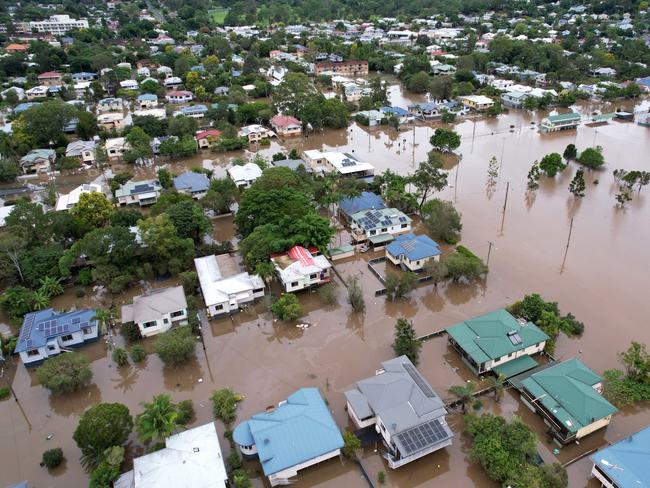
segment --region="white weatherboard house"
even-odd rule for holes
[[[266,412],[253,415],[250,419],[239,424],[233,432],[233,439],[244,456],[250,458],[258,458],[271,486],[292,484],[299,471],[340,455],[340,451],[344,444],[341,434],[326,404],[317,388],[302,388],[274,407],[268,408]]]
[[[334,172],[344,176],[359,178],[366,177],[374,175],[374,166],[369,163],[360,161],[357,157],[349,153],[337,152],[323,152],[319,150],[309,150],[303,152],[304,160],[317,172]]]
[[[382,369],[378,370],[375,375],[358,382],[356,387],[345,392],[348,413],[356,426],[360,428],[374,427],[381,438],[386,449],[384,456],[390,468],[394,469],[448,446],[452,443],[453,434],[445,419],[447,412],[443,402],[406,356],[402,356],[382,363]]]
[[[211,255],[198,258],[194,260],[208,316],[213,317],[238,311],[243,306],[252,302],[256,299],[264,296],[264,281],[257,275],[251,275],[246,272],[241,272],[238,264],[232,256],[225,254],[221,255]]]
[[[57,200],[56,207],[56,211],[64,211],[68,210],[78,203],[82,194],[87,193],[101,192],[101,186],[97,184],[82,184],[67,194],[60,194]]]
[[[29,313],[25,315],[15,350],[20,355],[21,359],[26,366],[38,364],[49,357],[82,345],[86,342],[97,340],[98,336],[98,323],[96,319],[94,310],[82,310],[67,312],[56,312],[52,308]]]
[[[316,252],[315,247],[309,250],[301,246],[294,246],[285,253],[276,254],[271,256],[271,259],[286,291],[291,292],[296,291],[326,283],[330,281],[329,271],[332,266],[325,256],[321,255],[315,255],[311,252]]]
[[[141,181],[129,181],[119,187],[115,192],[115,196],[117,199],[119,205],[139,204],[140,206],[151,205],[157,201],[162,191],[162,188],[158,180],[145,180]]]
[[[188,321],[188,315],[186,298],[182,286],[178,286],[161,289],[153,290],[139,296],[135,296],[132,304],[123,305],[121,311],[121,319],[122,323],[134,322],[139,328],[142,336],[147,337],[166,332],[175,324],[186,325]]]
[[[386,256],[389,261],[407,271],[412,271],[416,272],[423,269],[427,262],[431,260],[439,261],[441,252],[436,242],[426,235],[417,235],[410,233],[397,236],[386,248]]]
[[[240,188],[249,188],[254,181],[262,175],[262,171],[257,164],[250,162],[240,166],[233,166],[227,170],[230,179]]]
[[[369,238],[374,245],[381,243],[374,238],[381,236],[386,236],[392,240],[392,236],[404,233],[410,232],[411,228],[411,219],[398,209],[394,208],[383,208],[381,209],[372,209],[354,213],[349,216],[349,220],[353,236],[358,241],[363,241]]]
[[[227,488],[228,484],[228,477],[214,422],[180,432],[167,438],[163,449],[133,459],[133,469],[121,475],[113,484],[113,488]]]

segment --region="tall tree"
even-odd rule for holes
[[[393,348],[394,352],[399,356],[406,355],[414,365],[418,365],[420,350],[422,346],[422,342],[418,339],[412,323],[406,319],[400,317],[395,326]]]
[[[164,394],[153,396],[153,401],[150,403],[142,403],[144,411],[136,416],[135,421],[135,429],[138,434],[139,438],[142,442],[162,442],[174,432],[178,426],[178,409],[176,405],[171,402],[171,396]]]
[[[419,203],[419,209],[421,210],[427,198],[435,191],[442,191],[447,185],[447,180],[448,176],[446,172],[442,170],[443,164],[442,158],[434,152],[430,152],[427,161],[421,163],[413,175],[412,181],[418,191],[420,200]]]

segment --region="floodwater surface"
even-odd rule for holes
[[[103,340],[80,350],[91,359],[94,376],[90,389],[57,398],[39,386],[33,371],[16,365],[13,383],[19,402],[10,399],[0,403],[0,484],[7,485],[27,478],[37,487],[85,487],[88,478],[79,465],[79,451],[70,437],[83,410],[99,402],[123,402],[136,414],[141,411],[140,403],[166,391],[177,401],[190,398],[194,401],[197,425],[212,420],[209,396],[216,388],[231,387],[246,397],[238,409],[239,421],[280,401],[301,386],[319,386],[340,428],[350,428],[343,392],[359,380],[372,375],[382,362],[394,356],[391,347],[394,323],[402,316],[412,320],[418,333],[425,334],[509,304],[529,293],[538,292],[586,324],[582,338],[559,337],[555,356],[560,360],[577,356],[598,373],[618,365],[616,354],[634,340],[650,343],[648,292],[650,285],[650,198],[643,189],[624,210],[616,207],[613,168],[650,170],[650,130],[631,123],[614,122],[595,128],[583,126],[575,131],[542,136],[536,129],[543,115],[514,112],[495,119],[461,120],[454,128],[462,135],[461,158],[447,158],[450,186],[439,196],[453,201],[463,216],[462,243],[486,260],[491,243],[488,278],[472,285],[421,285],[405,301],[389,302],[373,293],[382,286],[367,268],[368,254],[335,263],[341,277],[359,276],[367,305],[365,314],[353,313],[345,300],[345,289],[338,279],[339,304],[324,306],[314,291],[298,294],[306,313],[299,321],[311,324],[306,330],[273,319],[262,301],[231,317],[211,321],[204,333],[205,350],[197,344],[197,358],[177,368],[165,368],[154,353],[138,365],[115,367]],[[367,129],[354,124],[345,130],[331,130],[287,142],[276,141],[260,152],[267,157],[282,149],[328,149],[352,152],[378,169],[410,173],[426,158],[434,125],[420,123],[400,129]],[[453,446],[393,471],[371,447],[362,452],[361,460],[373,482],[380,470],[388,473],[387,485],[404,488],[442,486],[496,488],[479,467],[468,460],[461,415],[454,413],[448,419],[456,435]],[[557,458],[545,437],[542,419],[529,411],[509,392],[499,404],[483,398],[483,410],[507,416],[518,415],[540,435],[540,454],[546,462],[567,462],[589,450],[621,439],[650,423],[650,411],[643,405],[617,413],[607,429],[563,449]],[[603,171],[586,171],[587,195],[577,202],[567,188],[578,167],[575,162],[554,179],[542,178],[538,189],[532,192],[526,188],[526,177],[532,162],[551,152],[561,152],[571,142],[580,150],[595,145],[602,146],[607,164]],[[442,337],[424,344],[419,369],[442,398],[448,398],[447,388],[472,377]],[[358,467],[350,462],[333,460],[299,474],[297,487],[367,487]],[[53,301],[55,307],[120,305],[143,290],[140,286],[119,297],[91,289],[79,300],[71,289]],[[175,173],[208,160],[222,169],[233,155],[206,153],[190,160],[168,163]],[[68,462],[50,474],[39,464],[43,450],[62,446]],[[585,459],[569,466],[570,487],[589,487],[589,462]],[[234,240],[232,217],[214,220],[216,240]],[[487,164],[494,155],[500,164],[499,177],[489,186]],[[258,462],[247,463],[258,487],[264,484]],[[131,454],[142,452],[134,435],[131,440]],[[597,107],[584,105],[577,108],[587,114]],[[222,436],[222,448],[226,454],[231,446]],[[146,286],[169,286],[170,281]],[[151,352],[151,340],[144,345]]]

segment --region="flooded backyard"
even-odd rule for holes
[[[371,253],[334,263],[341,277],[359,276],[366,300],[366,314],[354,314],[345,300],[345,289],[338,279],[339,304],[325,307],[313,291],[299,294],[310,327],[304,330],[291,323],[275,322],[261,301],[234,316],[212,321],[204,332],[205,350],[197,344],[197,358],[178,368],[165,367],[154,353],[138,365],[115,366],[103,340],[80,350],[92,360],[93,384],[89,389],[63,397],[52,396],[38,384],[33,371],[18,365],[10,375],[19,403],[11,399],[0,402],[0,484],[7,485],[28,478],[34,487],[85,487],[87,479],[78,462],[80,454],[71,436],[84,409],[99,402],[122,402],[135,414],[141,411],[140,403],[166,391],[176,400],[193,399],[197,426],[213,419],[208,396],[216,389],[230,386],[245,397],[238,410],[238,421],[280,401],[303,386],[319,386],[342,430],[349,425],[343,392],[359,380],[372,375],[382,361],[394,356],[391,347],[394,323],[402,316],[412,320],[418,333],[425,334],[509,304],[534,291],[585,323],[585,334],[576,340],[560,336],[555,356],[560,360],[577,356],[598,373],[617,366],[616,354],[634,340],[650,344],[648,293],[650,289],[650,196],[641,191],[624,210],[615,207],[613,168],[650,170],[650,130],[634,124],[615,122],[595,128],[581,126],[578,131],[541,135],[536,129],[543,115],[514,111],[495,120],[464,120],[454,127],[462,135],[461,160],[448,160],[450,186],[440,197],[454,201],[463,218],[462,243],[484,259],[492,242],[488,278],[472,285],[419,286],[405,301],[389,302],[373,293],[382,286],[366,265]],[[400,130],[353,126],[339,131],[331,130],[288,142],[274,141],[260,152],[267,157],[280,150],[321,148],[351,152],[377,167],[377,173],[389,168],[405,175],[426,158],[434,125],[419,123]],[[371,447],[363,452],[362,461],[374,482],[380,469],[387,473],[387,485],[402,488],[440,486],[496,488],[479,466],[469,463],[460,414],[448,417],[456,436],[453,445],[393,472]],[[578,166],[574,163],[554,179],[542,178],[538,190],[527,191],[526,178],[532,162],[551,152],[561,152],[571,142],[580,150],[595,145],[603,146],[606,170],[585,172],[586,196],[576,203],[567,188]],[[448,397],[447,388],[472,377],[442,336],[424,344],[419,369],[442,398]],[[564,447],[557,458],[564,463],[586,451],[621,439],[650,423],[650,409],[638,407],[617,413],[606,431],[595,432],[580,444]],[[336,459],[299,473],[297,487],[368,487],[356,465]],[[540,438],[540,454],[545,461],[554,462],[553,445],[546,443],[542,418],[531,413],[510,392],[498,403],[484,397],[482,409],[506,416],[517,415],[534,428]],[[54,308],[118,306],[144,290],[137,286],[120,297],[89,289],[84,297],[76,299],[73,288],[53,301]],[[236,154],[205,153],[187,160],[169,163],[172,173],[207,163],[222,170]],[[590,463],[585,459],[569,466],[570,488],[597,487],[589,478]],[[68,462],[50,474],[39,466],[43,450],[61,446]],[[214,220],[216,241],[235,240],[232,216]],[[58,186],[66,189],[99,176],[90,174],[57,179]],[[488,161],[495,155],[501,168],[493,189],[487,186]],[[258,462],[246,465],[254,473],[256,486],[265,486]],[[153,176],[153,169],[137,170],[138,177]],[[147,284],[151,287],[170,286],[170,280]],[[230,445],[222,437],[222,449],[227,452]],[[151,341],[144,341],[145,348],[151,352]],[[593,106],[580,106],[588,114]],[[571,241],[566,248],[572,220]]]

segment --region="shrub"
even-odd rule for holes
[[[348,290],[348,301],[355,312],[365,312],[365,302],[362,290],[358,282],[358,277],[352,277],[347,280]]]
[[[291,293],[285,293],[276,301],[271,306],[271,311],[279,320],[295,320],[303,314],[303,309],[297,297]]]
[[[11,395],[11,392],[9,387],[1,387],[0,390],[0,400],[3,400],[7,398]]]
[[[56,448],[45,451],[42,456],[42,464],[49,469],[55,468],[61,464],[64,459],[63,452],[61,448]]]
[[[421,215],[424,222],[433,235],[448,243],[455,243],[462,228],[461,220],[461,216],[456,210],[452,202],[445,201],[438,199],[432,199],[424,204],[421,210]]]
[[[210,398],[213,405],[213,411],[214,417],[222,421],[226,425],[232,424],[236,418],[236,412],[237,404],[241,397],[235,393],[231,388],[222,388],[222,389],[215,391]]]
[[[459,281],[464,278],[467,281],[472,281],[487,273],[488,269],[481,259],[463,246],[457,246],[456,250],[447,257],[444,264],[447,266],[448,276],[454,281]]]
[[[386,481],[386,475],[384,471],[379,471],[377,477],[379,483],[383,485]]]
[[[597,169],[604,165],[604,158],[602,152],[600,148],[587,148],[582,152],[576,161],[581,164],[591,169]]]
[[[134,342],[143,339],[139,328],[136,324],[132,322],[127,323],[122,324],[121,329],[121,333],[127,342]]]
[[[232,471],[240,469],[242,466],[242,461],[238,453],[234,450],[232,450],[227,459],[227,464],[230,470]]]
[[[392,301],[403,298],[413,290],[417,284],[417,276],[412,272],[401,273],[393,272],[388,272],[385,279],[386,293],[387,298]]]
[[[113,486],[113,481],[119,477],[119,467],[113,466],[106,462],[101,462],[95,470],[91,474],[89,482],[89,488],[109,488]]]
[[[323,303],[327,305],[331,305],[336,304],[338,300],[336,284],[335,286],[332,282],[324,285],[319,288],[318,293],[320,299]]]
[[[131,349],[130,353],[131,359],[135,364],[144,360],[146,356],[146,353],[143,347],[138,345],[134,345]]]
[[[92,378],[92,372],[87,358],[81,354],[75,353],[62,353],[57,356],[52,357],[46,360],[36,373],[39,381],[43,386],[56,394],[71,392],[86,386]]]
[[[186,326],[182,326],[159,335],[157,337],[154,344],[154,349],[164,363],[168,365],[174,365],[186,361],[195,355],[195,350],[196,340],[192,333],[190,328]]]
[[[112,359],[118,366],[122,366],[127,364],[128,362],[128,356],[127,351],[123,348],[119,347],[119,348],[114,349],[112,353]]]
[[[423,343],[418,339],[412,323],[406,319],[400,317],[395,326],[393,348],[394,352],[398,356],[406,355],[414,365],[418,364],[419,353]]]
[[[352,459],[356,457],[356,453],[361,447],[361,443],[354,433],[346,431],[343,434],[344,445],[341,451],[344,456],[348,458]]]
[[[194,416],[195,413],[192,400],[188,399],[182,401],[177,404],[177,418],[176,420],[179,425],[185,425],[189,423]]]

